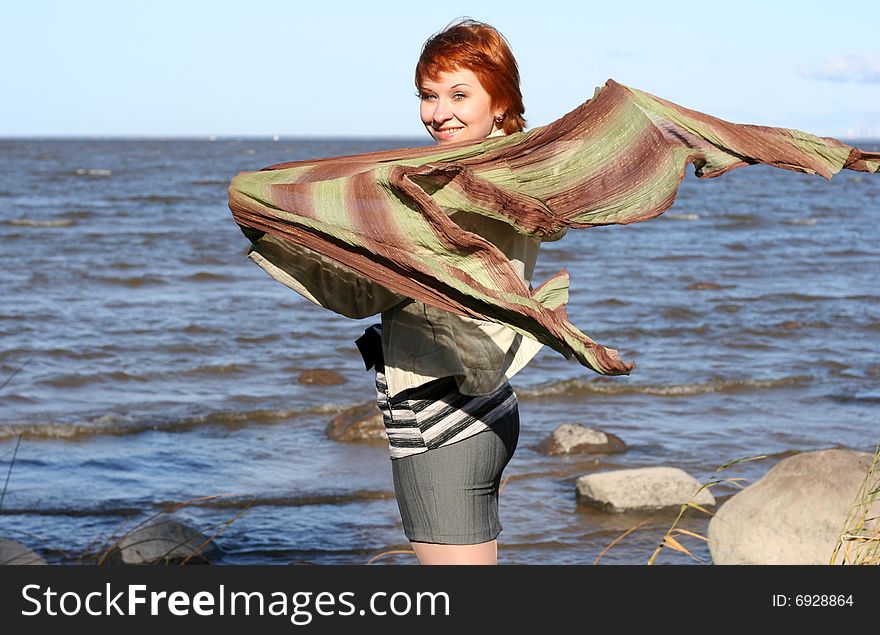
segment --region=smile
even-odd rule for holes
[[[437,136],[443,138],[452,138],[464,129],[463,127],[458,127],[456,128],[452,128],[440,129],[435,131]]]

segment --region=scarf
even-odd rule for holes
[[[480,235],[463,229],[448,217],[453,211],[484,215],[501,221],[539,241],[563,230],[646,221],[670,208],[689,162],[700,179],[717,177],[732,169],[758,163],[829,178],[842,169],[880,173],[880,152],[865,152],[828,137],[819,137],[794,129],[731,123],[609,80],[589,100],[552,123],[523,132],[481,140],[277,164],[236,175],[229,185],[229,206],[236,221],[256,252],[267,235],[279,244],[309,248],[393,292],[457,314],[500,323],[542,343],[598,373],[608,375],[629,374],[635,363],[623,361],[617,350],[596,343],[569,321],[565,306],[568,300],[569,274],[564,268],[530,291],[501,251]]]

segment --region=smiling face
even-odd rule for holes
[[[494,120],[495,116],[502,113],[492,109],[491,98],[472,71],[465,69],[459,69],[441,73],[437,81],[425,80],[420,87],[420,116],[429,133],[439,145],[464,140],[477,141],[501,130]]]

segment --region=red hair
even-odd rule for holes
[[[501,108],[504,114],[503,129],[506,134],[522,131],[526,124],[523,114],[525,110],[520,89],[520,78],[517,63],[504,36],[490,25],[468,18],[463,18],[454,22],[425,42],[415,72],[416,91],[421,91],[422,82],[426,79],[437,81],[441,73],[462,69],[469,70],[474,73],[492,100],[492,109]]]

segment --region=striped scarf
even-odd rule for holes
[[[457,314],[501,323],[604,375],[628,374],[635,364],[622,360],[618,352],[595,342],[570,322],[564,306],[568,300],[569,276],[564,268],[530,291],[501,251],[483,237],[461,228],[448,217],[456,211],[489,216],[539,240],[561,230],[637,222],[656,217],[672,205],[687,164],[693,163],[698,178],[714,178],[734,168],[759,163],[830,178],[842,168],[872,173],[880,172],[880,153],[864,152],[833,139],[790,129],[731,123],[681,106],[609,79],[589,100],[547,126],[484,140],[277,164],[233,177],[229,189],[229,208],[256,252],[264,235],[310,248],[392,291]]]

